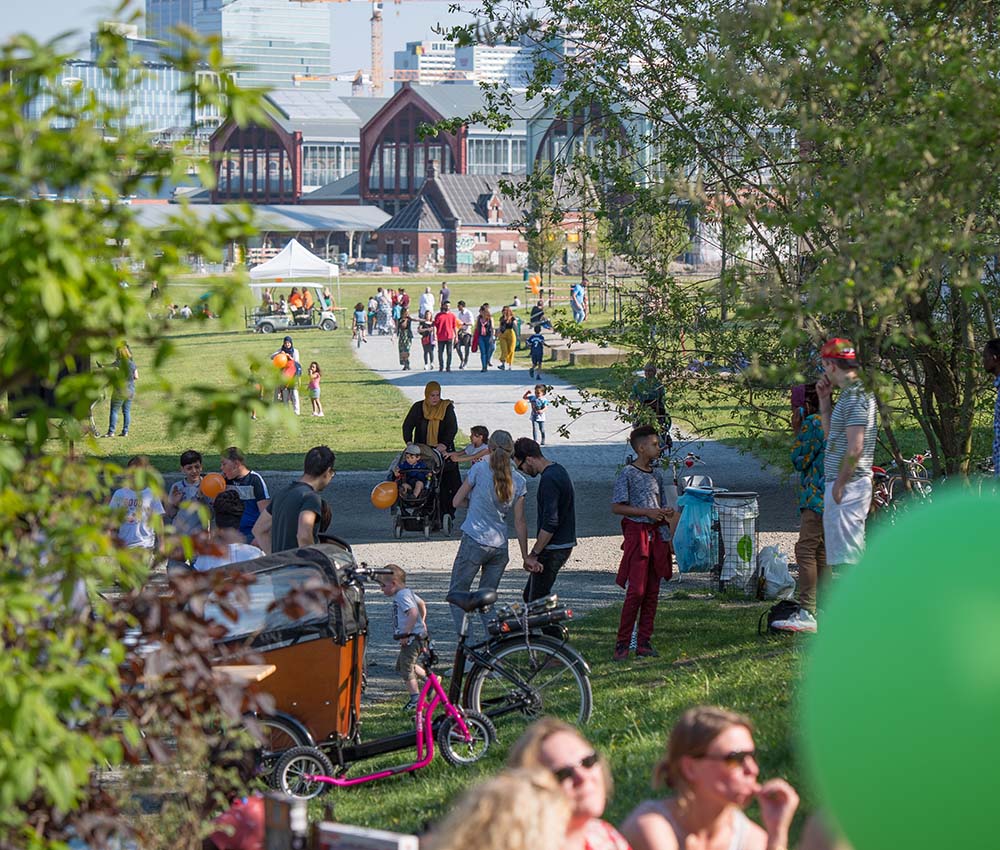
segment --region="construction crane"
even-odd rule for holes
[[[383,0],[290,0],[290,2],[331,3],[371,2],[371,56],[370,89],[373,96],[382,96],[384,89],[383,50]],[[393,80],[429,80],[428,72],[411,71],[407,72],[396,71],[393,76]],[[340,75],[318,75],[309,79],[334,79]],[[442,77],[439,79],[469,79],[468,75],[460,77]],[[399,73],[413,73],[413,77],[399,77]],[[403,0],[393,0],[394,5],[400,5]],[[423,2],[442,2],[442,0],[423,0]],[[355,93],[352,79],[352,94]],[[407,2],[414,2],[417,0],[407,0]]]

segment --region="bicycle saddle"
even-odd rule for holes
[[[497,594],[495,590],[486,589],[472,592],[462,592],[456,591],[449,594],[446,598],[447,602],[456,606],[468,613],[478,610],[484,610],[492,606],[497,601]]]

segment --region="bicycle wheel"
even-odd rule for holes
[[[531,719],[544,715],[555,716],[567,722],[579,725],[588,722],[592,711],[592,690],[586,665],[578,655],[553,639],[532,635],[529,642],[522,637],[508,639],[494,646],[489,653],[503,670],[517,681],[512,681],[499,672],[477,665],[470,674],[463,701],[465,707],[493,718],[514,713]]]
[[[453,766],[462,766],[475,763],[485,756],[491,745],[496,739],[496,729],[489,718],[477,712],[466,710],[464,720],[472,738],[467,742],[454,718],[448,717],[438,728],[436,736],[437,743],[445,760]]]
[[[312,777],[317,775],[332,776],[334,769],[330,759],[320,750],[314,747],[304,746],[289,750],[279,759],[274,772],[273,786],[287,795],[300,799],[310,799],[322,794],[330,785]]]
[[[257,768],[259,773],[266,777],[270,777],[279,758],[286,751],[299,746],[310,745],[309,741],[294,724],[280,717],[268,715],[251,716],[246,718],[257,725],[260,734],[255,735],[259,745],[257,756]]]

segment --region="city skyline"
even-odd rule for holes
[[[69,48],[85,50],[90,35],[100,21],[114,19],[115,4],[80,3],[75,0],[36,0],[30,7],[18,6],[8,11],[0,25],[0,38],[5,39],[18,32],[26,32],[39,39],[46,40],[68,30],[76,30],[76,37],[67,44]],[[449,13],[449,2],[405,2],[397,5],[388,1],[384,8],[384,71],[388,75],[392,70],[394,52],[410,41],[440,38],[433,30],[439,23],[456,24],[467,20],[469,15]],[[346,34],[332,49],[331,68],[332,73],[349,74],[361,69],[367,72],[370,64],[369,29],[370,6],[365,2],[332,4],[335,26]],[[346,93],[350,88],[348,83],[334,84],[334,91]],[[132,4],[142,12],[146,6],[144,1]]]

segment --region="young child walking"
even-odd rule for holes
[[[309,394],[312,405],[312,415],[322,417],[324,416],[321,400],[321,370],[317,361],[312,361],[309,366],[308,371],[309,378],[308,385]]]
[[[611,512],[622,517],[623,553],[616,581],[626,592],[613,655],[615,661],[627,660],[633,628],[638,618],[637,658],[658,656],[651,643],[661,579],[669,579],[672,574],[672,551],[669,521],[674,515],[676,506],[676,489],[653,464],[660,454],[659,437],[655,426],[639,426],[631,432],[629,441],[637,458],[620,472],[614,486]]]
[[[392,599],[394,636],[400,647],[395,669],[406,684],[410,697],[404,707],[405,711],[416,711],[420,687],[418,679],[426,677],[426,672],[417,662],[427,637],[426,608],[424,601],[406,586],[406,572],[397,565],[390,564],[385,567],[392,573],[381,581],[382,594]]]
[[[526,342],[530,350],[531,364],[529,375],[536,380],[540,379],[541,375],[541,366],[544,354],[545,343],[545,339],[541,332],[542,324],[535,324],[533,328],[533,333],[528,338]]]
[[[533,434],[533,439],[541,445],[545,446],[545,423],[546,419],[545,408],[549,402],[545,399],[546,387],[542,384],[536,384],[533,391],[526,391],[523,398],[529,401],[531,408],[531,418]]]

